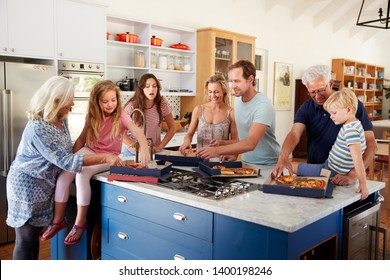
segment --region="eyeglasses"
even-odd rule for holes
[[[320,89],[309,92],[308,93],[309,95],[313,97],[320,94],[324,94],[325,93],[327,89],[327,84],[325,87]]]

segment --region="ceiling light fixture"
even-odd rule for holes
[[[390,19],[389,15],[390,11],[390,0],[388,0],[387,7],[386,12],[387,10],[387,12],[384,18],[383,15],[383,9],[379,7],[378,14],[379,18],[370,20],[362,21],[360,21],[360,20],[365,2],[365,0],[363,0],[362,3],[358,17],[356,25],[383,29],[389,29],[390,27]]]

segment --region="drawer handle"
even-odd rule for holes
[[[128,202],[127,198],[123,196],[118,196],[117,199],[119,202],[124,203]]]
[[[366,223],[362,225],[363,230],[364,229],[368,227],[368,224]]]
[[[118,232],[118,236],[119,238],[124,240],[129,239],[129,237],[126,233],[120,232]]]
[[[186,258],[185,257],[178,254],[175,254],[173,258],[175,260],[186,260]]]
[[[177,213],[177,212],[173,214],[174,219],[181,221],[186,221],[187,219],[185,215],[180,213]]]

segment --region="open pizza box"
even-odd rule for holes
[[[331,198],[334,186],[329,180],[331,172],[325,169],[321,169],[320,177],[294,176],[294,181],[298,183],[309,184],[314,183],[314,179],[315,180],[323,181],[324,187],[304,187],[294,186],[294,183],[289,184],[280,182],[271,174],[269,178],[264,182],[262,189],[264,193],[280,194],[287,195],[306,197],[321,198],[326,197]]]
[[[126,166],[110,166],[110,173],[108,176],[108,181],[118,180],[121,181],[144,182],[153,183],[157,184],[158,178],[167,173],[171,170],[172,164],[171,162],[163,161],[153,161],[146,166],[142,166],[138,163],[133,160],[127,160],[123,162],[125,162]]]
[[[199,162],[199,169],[209,175],[213,177],[256,177],[260,176],[260,169],[254,166],[245,163],[241,161],[225,161],[221,162]]]
[[[165,149],[160,152],[154,154],[155,159],[158,160],[168,161],[172,163],[173,165],[178,166],[198,166],[199,162],[203,162],[203,159],[196,157],[195,156],[194,152],[190,153],[187,155],[183,155],[180,151],[176,151],[166,150]]]

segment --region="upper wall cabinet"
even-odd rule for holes
[[[127,77],[133,81],[139,80],[142,75],[146,73],[153,73],[161,82],[163,95],[194,95],[196,84],[196,31],[191,29],[180,27],[170,27],[113,16],[108,16],[107,21],[107,30],[108,34],[107,47],[107,78],[114,81],[121,81]],[[122,90],[130,94],[134,92],[134,82],[130,88],[122,88]]]
[[[33,1],[25,0],[0,0],[0,55],[42,58],[53,58],[55,53],[54,48],[54,0],[37,0]]]
[[[204,83],[209,77],[215,74],[222,74],[227,78],[227,67],[239,60],[244,59],[255,62],[255,37],[214,28],[206,28],[197,30],[197,79],[196,83],[197,87],[197,92],[195,97],[181,97],[181,115],[193,110],[195,106],[204,102]]]
[[[105,45],[106,23],[106,10],[104,6],[87,3],[68,0],[58,0],[57,5],[57,59],[78,60],[103,63],[105,62]]]

